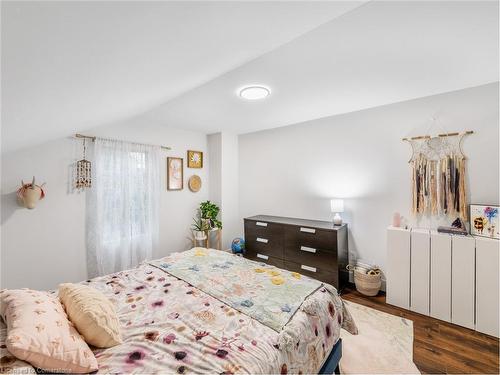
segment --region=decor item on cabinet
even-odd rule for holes
[[[31,183],[24,183],[24,181],[21,181],[22,183],[21,187],[17,191],[17,196],[26,208],[31,209],[35,208],[37,202],[45,197],[45,193],[43,189],[44,183],[40,185],[35,185],[35,178],[34,175]]]
[[[188,186],[191,192],[197,192],[201,189],[202,183],[201,178],[197,175],[193,175],[189,178],[188,182]]]
[[[193,218],[192,231],[193,229],[195,240],[200,241],[207,239],[207,234],[206,232],[210,229],[205,220],[204,222],[201,218],[199,219]]]
[[[222,229],[222,222],[218,218],[219,213],[220,209],[216,204],[208,200],[199,204],[200,213],[201,219],[205,219],[209,221],[210,225],[210,228],[215,228]]]
[[[392,224],[393,227],[400,227],[401,225],[401,216],[399,212],[395,212],[393,215],[393,219]]]
[[[491,238],[496,239],[500,239],[499,228],[499,206],[493,205],[487,205],[471,204],[470,207],[471,229],[471,235]]]
[[[241,255],[244,254],[245,250],[245,242],[243,238],[237,238],[233,239],[231,246],[232,253],[235,254]]]
[[[452,226],[439,226],[436,230],[440,233],[444,233],[460,235],[468,235],[468,232],[463,222],[460,218],[456,218],[451,225]]]
[[[176,157],[167,157],[167,190],[183,190],[183,159]]]
[[[188,168],[202,168],[203,166],[203,152],[199,151],[188,150],[187,152]]]
[[[86,160],[86,138],[83,138],[83,159],[76,162],[76,173],[74,185],[76,189],[81,189],[90,188],[92,184],[92,180],[91,163],[90,161]]]
[[[346,268],[348,261],[348,252],[347,225],[336,226],[330,221],[323,221],[263,215],[244,218],[245,257],[253,260],[289,270],[333,285],[339,291],[346,285],[349,279],[349,274]]]
[[[461,143],[465,135],[472,134],[472,130],[459,133],[445,133],[434,136],[428,135],[402,139],[409,142],[412,148],[412,155],[409,162],[412,168],[412,211],[413,215],[424,214],[436,215],[440,214],[451,215],[457,215],[466,222],[468,217],[466,191],[466,158],[461,148]]]
[[[331,212],[335,214],[333,220],[334,225],[338,226],[342,225],[342,219],[340,215],[340,213],[344,213],[344,201],[341,199],[332,199],[331,202]]]
[[[376,296],[380,290],[381,284],[381,272],[378,266],[369,266],[357,263],[355,266],[348,265],[346,268],[354,273],[354,280],[357,291],[364,295],[369,296]]]

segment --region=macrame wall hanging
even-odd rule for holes
[[[466,177],[466,158],[462,150],[461,145],[464,135],[473,134],[472,130],[460,133],[445,133],[434,136],[421,136],[402,139],[409,142],[412,148],[412,156],[409,162],[411,167],[412,201],[411,209],[413,214],[447,215],[457,217],[466,222],[468,218],[468,211]]]
[[[83,159],[76,162],[76,171],[75,180],[74,184],[76,189],[81,189],[90,188],[92,184],[91,171],[91,162],[86,159],[86,140],[84,137],[83,142]]]

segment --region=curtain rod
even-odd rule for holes
[[[461,134],[466,135],[475,133],[472,131],[466,131],[463,133],[456,132],[450,133],[443,133],[433,137],[429,135],[415,136],[416,137],[406,138],[401,139],[404,141],[416,140],[423,139],[428,139],[442,137],[457,136]]]
[[[107,139],[94,136],[88,136],[76,133],[75,136],[77,138],[92,139],[90,140],[95,141],[97,138],[102,139]],[[171,147],[165,146],[159,146],[163,149],[167,150],[171,150]],[[153,146],[154,145],[138,143],[134,142],[130,142],[133,143],[149,146]]]

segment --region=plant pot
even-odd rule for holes
[[[212,223],[210,219],[205,218],[201,218],[201,221],[203,225],[203,227],[208,228],[206,229],[211,229],[212,227]]]
[[[206,239],[207,237],[205,231],[192,231],[194,232],[195,240],[201,241]]]

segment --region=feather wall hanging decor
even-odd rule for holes
[[[469,131],[461,133],[444,133],[434,137],[428,136],[421,136],[402,139],[409,142],[412,148],[412,156],[409,162],[411,169],[412,186],[411,197],[412,202],[411,207],[412,214],[417,215],[421,214],[457,216],[464,221],[468,221],[468,210],[466,176],[466,158],[461,148],[461,143],[464,136],[474,132]]]

